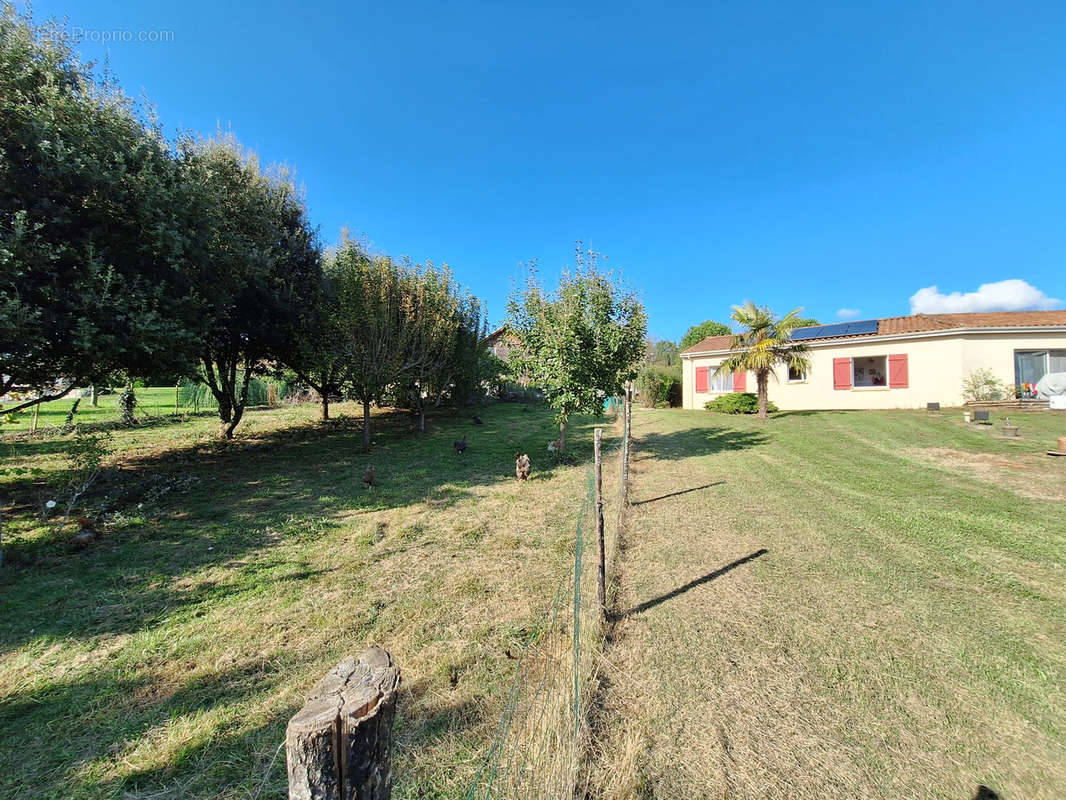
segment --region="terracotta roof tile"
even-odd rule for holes
[[[881,335],[978,327],[1051,326],[1066,325],[1066,310],[1053,311],[985,312],[927,315],[922,314],[909,316],[888,318],[879,320],[878,334]]]
[[[726,335],[712,336],[705,338],[696,344],[685,349],[681,354],[729,349],[733,337],[731,333]]]

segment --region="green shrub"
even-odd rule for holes
[[[138,401],[132,386],[127,386],[121,394],[119,398],[119,406],[122,424],[126,426],[136,425],[135,410]]]
[[[276,402],[284,402],[296,391],[297,387],[284,380],[269,378],[253,378],[249,380],[246,408],[272,405],[270,387],[274,386],[274,398]],[[207,385],[203,382],[182,378],[179,382],[178,397],[180,406],[195,411],[217,409],[217,402]]]
[[[968,375],[963,381],[962,388],[964,399],[968,401],[997,401],[1006,399],[1008,391],[1006,384],[999,380],[991,369],[984,368],[975,370]]]
[[[731,414],[753,414],[758,412],[758,399],[756,394],[745,392],[724,394],[715,399],[709,401],[704,405],[707,410]],[[777,407],[772,402],[768,402],[768,412],[777,412]]]
[[[648,365],[641,371],[636,380],[636,385],[639,400],[644,406],[660,408],[674,406],[680,406],[682,402],[682,386],[678,369]]]

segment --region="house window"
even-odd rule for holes
[[[887,386],[887,373],[886,356],[875,356],[871,357],[857,357],[852,359],[853,373],[853,386],[857,388],[883,387]]]
[[[1066,372],[1066,350],[1046,350],[1044,351],[1015,351],[1015,383],[1019,386],[1038,383],[1046,375],[1052,373]]]
[[[712,370],[709,378],[710,384],[709,391],[727,393],[733,391],[733,373],[724,371],[716,375]]]
[[[807,377],[805,371],[794,367],[790,365],[788,368],[788,376],[787,378],[788,382],[800,382],[805,381]]]

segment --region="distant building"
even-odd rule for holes
[[[809,345],[811,368],[802,374],[780,366],[769,382],[769,399],[783,410],[924,408],[929,401],[952,407],[963,404],[962,381],[976,369],[990,369],[998,379],[1024,394],[1048,373],[1066,372],[1066,311],[1032,311],[918,315],[797,328],[793,337]],[[721,394],[756,390],[754,375],[743,373],[715,375],[716,369],[729,354],[731,335],[708,337],[682,352],[684,408],[697,409]]]
[[[484,343],[490,353],[504,361],[508,361],[511,351],[518,345],[518,339],[507,325],[503,325],[486,336]]]

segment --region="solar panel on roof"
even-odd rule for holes
[[[854,321],[847,323],[847,335],[852,335],[876,333],[878,330],[878,319]]]
[[[799,328],[794,331],[791,338],[796,341],[876,333],[878,329],[878,320],[874,319]]]

